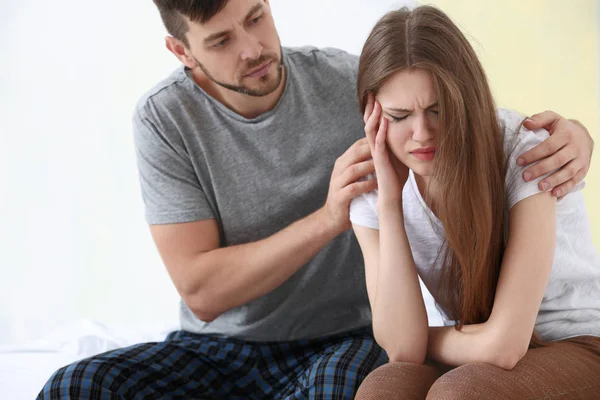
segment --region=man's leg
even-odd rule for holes
[[[109,352],[74,363],[59,370],[51,377],[38,396],[38,400],[47,399],[106,399],[117,400],[169,398],[194,399],[228,398],[233,399],[237,398],[242,399],[261,398],[261,394],[249,396],[244,393],[239,393],[235,383],[243,379],[254,368],[256,361],[256,352],[253,344],[180,332],[173,332],[164,342],[141,344]]]
[[[434,383],[426,399],[466,399],[548,399],[591,400],[600,399],[600,338],[588,337],[581,337],[552,343],[549,347],[530,349],[517,365],[510,372],[487,364],[478,363],[461,366],[445,374]]]
[[[327,338],[307,342],[297,346],[295,350],[305,354],[311,354],[302,365],[295,369],[296,380],[288,387],[292,390],[283,397],[286,399],[329,399],[333,400],[344,399],[353,399],[361,382],[371,371],[387,362],[387,356],[374,340],[372,332],[369,328]]]

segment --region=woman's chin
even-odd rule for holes
[[[428,178],[431,174],[433,170],[433,167],[430,162],[426,164],[422,163],[418,163],[420,164],[415,164],[409,167],[413,172],[416,175],[424,178]]]

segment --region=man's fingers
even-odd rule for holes
[[[551,127],[562,118],[560,115],[552,111],[544,111],[544,112],[536,114],[528,118],[524,121],[524,125],[527,129],[532,130],[544,128]],[[550,129],[547,130],[551,131]]]
[[[342,195],[347,202],[358,196],[362,194],[370,192],[377,189],[377,179],[370,179],[365,181],[359,181],[346,186],[342,190]]]
[[[568,181],[574,177],[581,169],[580,164],[575,160],[573,160],[551,175],[547,177],[540,182],[538,186],[540,190],[544,191],[548,191]]]
[[[371,159],[366,161],[365,161],[351,165],[346,170],[342,172],[339,182],[336,186],[342,188],[358,180],[375,171],[374,161]]]
[[[544,159],[535,165],[525,170],[523,174],[523,178],[525,181],[529,181],[562,168],[568,164],[574,159],[576,155],[571,147],[564,147],[556,153],[551,156]],[[578,171],[574,171],[569,178]]]
[[[339,175],[343,173],[350,165],[355,164],[359,162],[365,161],[371,158],[371,150],[366,138],[362,138],[356,142],[343,154],[336,160],[334,168],[334,175]]]
[[[552,194],[559,199],[570,192],[575,186],[581,183],[586,174],[583,168],[576,173],[574,177],[569,180],[561,185],[560,185],[552,190]]]
[[[525,166],[548,157],[555,154],[559,150],[563,148],[567,143],[567,139],[563,137],[559,136],[551,136],[543,142],[526,152],[520,155],[517,160],[517,164],[520,166]],[[538,174],[538,176],[542,174]]]

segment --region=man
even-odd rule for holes
[[[282,49],[267,0],[154,0],[170,35],[166,40],[167,47],[184,65],[142,98],[135,113],[134,124],[139,170],[148,223],[161,256],[181,297],[181,331],[172,333],[163,343],[146,343],[77,362],[56,372],[38,398],[71,398],[300,399],[351,399],[364,376],[388,359],[372,337],[361,252],[349,228],[348,209],[351,198],[376,188],[376,181],[360,179],[374,171],[355,95],[357,58],[339,50]],[[546,180],[563,193],[584,177],[589,165],[592,143],[584,127],[547,112],[531,125],[551,125],[557,128],[546,146],[524,156],[527,163],[561,150],[533,168],[534,176],[559,167],[557,160],[571,163]]]

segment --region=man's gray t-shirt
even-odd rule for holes
[[[333,163],[349,147],[364,134],[355,92],[358,58],[340,50],[307,48],[292,49],[283,48],[283,59],[287,74],[284,93],[274,109],[254,119],[247,119],[230,110],[205,93],[182,67],[150,91],[139,103],[134,116],[134,130],[140,180],[148,224],[168,224],[215,219],[219,227],[221,247],[243,244],[266,238],[325,205]],[[353,233],[348,230],[333,240],[286,282],[263,297],[225,313],[210,323],[199,320],[182,301],[180,318],[182,329],[196,333],[219,335],[257,341],[281,341],[330,335],[370,325],[371,317],[366,291],[362,255]]]

